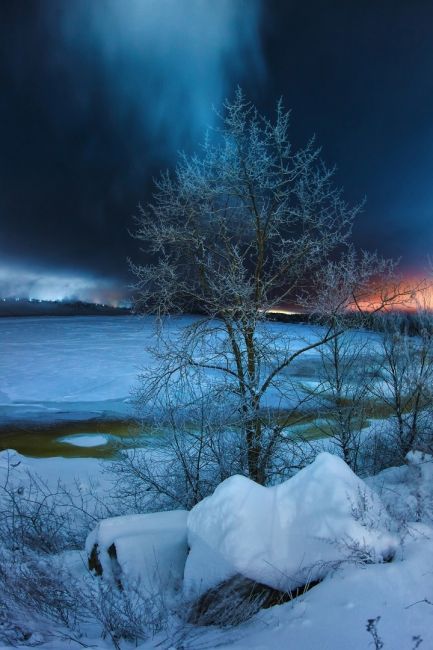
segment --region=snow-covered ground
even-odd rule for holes
[[[316,587],[289,603],[264,610],[238,629],[225,631],[204,628],[194,639],[192,634],[190,648],[234,648],[238,650],[258,650],[299,648],[303,650],[367,650],[374,647],[389,650],[412,650],[419,647],[430,650],[433,646],[433,459],[416,454],[409,457],[407,465],[386,470],[367,481],[394,520],[392,526],[399,539],[399,547],[393,562],[358,564],[355,559],[333,571]],[[368,620],[379,618],[375,626],[383,645],[374,646],[372,637],[366,630]],[[324,492],[322,499],[318,498],[329,518],[329,503]],[[157,642],[153,641],[140,647],[157,648]],[[308,526],[303,530],[308,536]]]
[[[191,554],[187,560],[185,575],[199,571],[204,579],[219,566],[214,560],[216,551],[231,558],[243,572],[259,566],[263,581],[274,574],[275,566],[287,577],[287,569],[311,565],[320,568],[323,581],[288,603],[261,610],[247,622],[232,628],[200,627],[180,623],[176,615],[171,617],[163,631],[138,645],[139,650],[200,650],[218,648],[241,650],[259,650],[301,648],[305,650],[368,650],[375,647],[387,650],[433,649],[433,458],[416,453],[409,455],[407,465],[386,470],[362,483],[339,459],[323,454],[309,467],[277,488],[261,488],[244,479],[230,479],[194,509],[186,520],[186,513],[155,515],[109,520],[97,527],[87,542],[98,541],[103,552],[114,541],[118,543],[118,560],[127,575],[142,572],[143,562],[155,557],[176,558],[178,575],[181,560],[185,561],[184,537],[187,524]],[[43,650],[72,650],[87,645],[102,650],[114,648],[109,639],[101,639],[97,627],[88,627],[85,634],[76,641],[58,638],[44,642],[44,635],[34,637]],[[62,555],[62,561],[76,576],[85,575],[85,555],[75,551]],[[47,460],[16,459],[27,469],[47,468]],[[382,645],[375,646],[366,626],[373,618]],[[207,542],[207,551],[200,542],[197,549],[201,558],[207,552],[207,562],[196,563],[197,537]],[[361,513],[350,500],[361,494],[365,508]],[[159,550],[158,529],[164,533],[174,528],[173,543],[164,534]],[[382,561],[385,547],[395,554],[391,562]],[[66,460],[61,470],[69,481],[72,477]],[[358,553],[367,545],[372,549],[369,558]],[[241,490],[233,490],[238,480],[245,481]],[[343,542],[350,539],[353,543],[351,553],[347,554],[349,546]],[[264,491],[260,499],[255,499],[256,489]],[[121,642],[122,650],[130,648],[129,642]],[[266,523],[274,515],[276,527]],[[334,562],[325,562],[330,551]],[[240,501],[244,501],[247,507],[239,509]],[[84,465],[83,470],[92,471],[92,467]]]
[[[5,477],[8,470],[8,463],[13,464],[22,476],[28,473],[39,476],[53,488],[59,480],[68,488],[72,488],[78,481],[83,487],[92,484],[99,486],[101,497],[108,486],[108,482],[103,473],[104,462],[94,458],[67,458],[59,456],[55,457],[39,458],[24,456],[12,450],[2,450],[0,454],[0,485],[4,483]]]

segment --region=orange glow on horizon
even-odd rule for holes
[[[366,288],[364,295],[356,296],[348,307],[349,312],[358,310],[369,313],[377,311],[403,311],[407,312],[426,311],[433,311],[433,283],[424,277],[416,276],[408,276],[399,281],[389,282],[382,285],[378,282],[373,284],[370,289]]]
[[[359,293],[346,305],[345,310],[351,312],[358,311],[368,313],[382,311],[387,312],[394,311],[409,312],[413,313],[417,311],[433,311],[433,281],[428,280],[424,277],[413,275],[409,275],[397,281],[382,283],[378,279]],[[294,304],[288,305],[275,306],[265,311],[270,314],[298,315],[306,312]]]

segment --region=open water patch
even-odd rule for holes
[[[152,431],[144,425],[131,419],[89,418],[91,419],[64,420],[48,422],[32,421],[26,420],[22,422],[0,424],[0,451],[7,449],[12,449],[25,456],[36,458],[62,457],[67,458],[82,458],[113,459],[117,456],[119,448],[122,444],[146,446],[149,435]]]

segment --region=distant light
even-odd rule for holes
[[[269,314],[274,314],[279,315],[277,314],[286,315],[299,315],[303,313],[299,309],[298,311],[289,309],[284,307],[273,307],[275,308],[263,309],[259,309],[259,312]]]
[[[52,302],[56,301],[61,302],[79,301],[110,305],[117,305],[125,296],[126,290],[117,281],[110,278],[101,278],[76,274],[72,275],[66,272],[51,273],[47,272],[38,272],[32,269],[13,266],[0,266],[0,296],[7,296],[14,301],[25,300],[42,302],[47,301]]]
[[[293,315],[298,315],[302,313],[299,311],[295,311],[282,308],[274,308],[276,309],[272,309],[266,310],[267,315],[268,314],[274,314]]]

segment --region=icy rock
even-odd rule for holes
[[[137,515],[122,516],[102,520],[87,538],[85,547],[89,561],[89,568],[98,574],[116,582],[119,586],[126,581],[139,582],[142,588],[150,594],[156,593],[162,588],[176,587],[182,579],[188,549],[187,542],[187,511],[180,510]]]
[[[188,539],[190,550],[185,567],[184,588],[190,595],[200,595],[238,574],[281,591],[291,592],[298,587],[321,579],[342,561],[379,562],[391,559],[397,547],[397,540],[389,531],[390,520],[378,496],[339,458],[328,453],[321,453],[313,463],[282,484],[271,487],[263,487],[243,476],[233,476],[218,486],[214,493],[195,506],[188,515]]]

